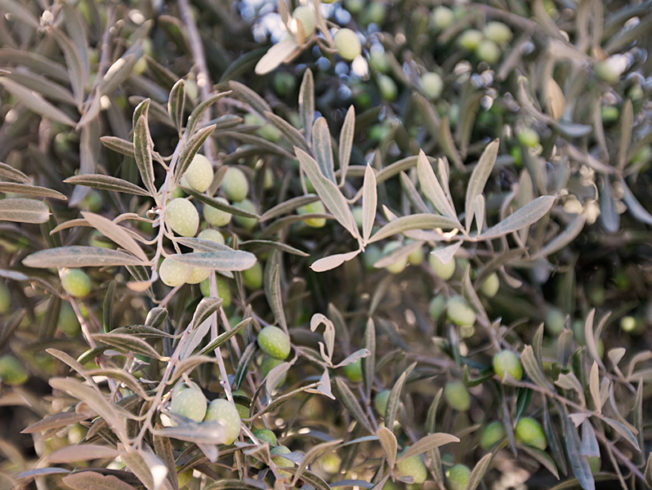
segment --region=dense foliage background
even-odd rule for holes
[[[128,2],[0,0],[0,447],[0,488],[403,488],[647,488],[652,481],[650,396],[652,300],[651,63],[652,1],[498,0],[479,2],[341,0],[337,2],[134,0]]]

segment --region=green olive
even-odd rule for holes
[[[170,406],[170,412],[180,415],[196,422],[201,422],[206,414],[207,402],[205,397],[201,389],[195,385],[189,386],[181,384],[175,387],[172,394]]]
[[[0,378],[2,382],[11,385],[21,385],[25,383],[29,377],[29,374],[23,365],[17,358],[10,354],[7,354],[0,357]]]
[[[72,296],[79,298],[83,298],[89,294],[92,286],[90,277],[81,269],[65,269],[61,275],[61,279],[62,285],[65,291]]]
[[[204,420],[204,422],[218,422],[223,425],[226,433],[224,444],[229,445],[233,443],[240,433],[241,423],[241,419],[237,409],[232,403],[224,399],[215,399],[209,403]]]
[[[466,465],[461,464],[457,464],[452,467],[446,472],[446,476],[448,480],[450,490],[465,490],[467,486],[471,471]]]
[[[414,455],[399,461],[396,466],[396,472],[397,476],[411,478],[413,483],[418,484],[422,484],[427,479],[428,475],[427,469],[420,455]]]
[[[257,337],[257,341],[259,346],[263,352],[276,359],[283,360],[287,358],[291,349],[290,337],[280,328],[273,326],[267,326],[260,331]]]
[[[344,366],[343,371],[347,378],[352,382],[357,383],[362,381],[362,368],[361,359],[357,359],[357,360]]]
[[[483,450],[488,450],[504,438],[506,433],[504,427],[502,423],[498,421],[494,421],[485,426],[482,432],[480,439],[480,445]]]
[[[221,186],[227,198],[232,201],[237,202],[243,201],[247,197],[249,190],[249,184],[245,173],[237,167],[229,167],[224,175]]]
[[[208,158],[200,154],[196,154],[184,174],[185,181],[189,187],[198,192],[205,192],[211,184],[214,176],[213,168]]]
[[[460,411],[467,411],[470,407],[471,400],[469,392],[463,382],[459,381],[450,381],[445,385],[444,392],[444,397],[451,408]]]
[[[517,355],[508,350],[503,350],[494,355],[492,362],[494,371],[501,379],[505,379],[505,375],[509,375],[517,381],[521,379],[523,373],[521,363]]]
[[[529,417],[523,417],[518,422],[515,429],[516,440],[521,443],[527,445],[537,448],[543,451],[547,446],[547,440],[541,425],[535,420]]]
[[[346,28],[342,28],[337,31],[334,37],[334,42],[335,48],[338,53],[343,59],[351,61],[361,54],[361,44],[357,35],[353,30]]]
[[[476,315],[472,308],[468,304],[465,299],[460,296],[453,296],[447,300],[446,308],[447,312],[447,318],[454,323],[460,326],[474,326]]]
[[[194,205],[187,198],[176,198],[167,203],[166,210],[166,222],[171,229],[180,236],[189,237],[194,236],[197,232],[199,224],[199,215]]]
[[[186,283],[192,274],[192,267],[189,266],[170,257],[166,257],[162,262],[159,268],[159,275],[163,283],[171,287],[176,287]]]

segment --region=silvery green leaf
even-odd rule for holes
[[[354,106],[350,106],[345,117],[340,133],[339,146],[339,151],[338,156],[341,176],[340,181],[340,187],[344,184],[346,177],[351,155],[352,148],[355,129],[355,110]]]
[[[369,243],[373,243],[392,236],[398,234],[411,230],[432,230],[440,228],[449,230],[456,229],[459,225],[458,221],[445,217],[432,214],[417,214],[397,218],[391,221],[378,230],[375,234],[370,237]]]
[[[35,252],[23,259],[23,264],[28,267],[40,268],[63,267],[77,268],[82,267],[123,266],[132,265],[142,265],[142,261],[136,257],[130,254],[115,250],[97,247],[81,246],[68,246],[48,249]]]
[[[417,162],[417,172],[422,191],[435,207],[439,213],[452,220],[457,221],[456,213],[452,203],[448,199],[424,152],[420,151]]]
[[[314,86],[313,76],[310,69],[306,69],[300,88],[299,95],[299,113],[301,117],[302,125],[307,143],[311,145],[312,137],[312,127],[315,109]]]
[[[347,201],[333,181],[327,179],[320,171],[319,166],[315,160],[308,154],[295,146],[295,152],[303,170],[314,187],[325,206],[329,210],[342,226],[350,232],[353,237],[357,238],[359,233]]]
[[[518,209],[512,214],[497,224],[478,235],[478,239],[493,239],[519,230],[536,222],[548,213],[555,201],[555,196],[540,196],[524,206]]]
[[[182,254],[170,255],[175,260],[192,266],[221,271],[242,271],[250,268],[256,263],[256,257],[248,251],[232,250],[227,250],[204,252],[194,252]]]
[[[466,232],[469,234],[474,215],[474,203],[477,196],[481,195],[492,171],[497,157],[499,146],[499,140],[494,140],[486,147],[472,173],[467,186],[465,201],[465,224]]]
[[[20,102],[30,110],[44,117],[67,126],[76,127],[76,122],[68,115],[47,101],[39,94],[6,77],[0,77],[0,84]]]
[[[312,134],[313,139],[312,144],[313,150],[322,175],[331,182],[335,183],[334,166],[330,132],[325,117],[320,117],[313,123]]]
[[[130,194],[144,196],[150,196],[149,192],[130,182],[117,177],[101,174],[86,174],[82,175],[77,175],[64,180],[65,183],[90,187],[98,189],[125,193]]]

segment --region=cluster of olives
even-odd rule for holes
[[[217,422],[221,424],[225,431],[225,435],[224,444],[229,445],[233,443],[240,433],[241,420],[240,415],[236,407],[231,403],[224,399],[215,399],[208,403],[201,389],[197,386],[193,384],[188,385],[180,383],[173,390],[169,407],[170,412],[181,416],[198,423],[212,423]]]
[[[295,8],[292,14],[292,21],[290,24],[290,29],[295,37],[301,44],[304,39],[308,38],[314,34],[317,26],[317,22],[315,13],[312,7],[308,5],[303,5]],[[361,54],[362,47],[360,40],[355,32],[348,28],[340,28],[335,33],[333,37],[334,48],[339,56],[346,60],[352,61]]]
[[[222,245],[226,242],[221,232],[214,228],[206,228],[198,233],[200,225],[200,217],[196,207],[189,199],[178,196],[178,190],[174,191],[175,197],[166,204],[165,213],[165,223],[175,233],[184,237],[195,237]],[[211,271],[207,269],[189,266],[166,256],[159,266],[159,275],[163,283],[173,288],[185,284],[202,284],[202,292],[208,292],[208,281]],[[227,204],[231,202],[234,206],[250,212],[256,212],[254,204],[247,197],[249,190],[249,182],[244,172],[236,167],[228,167],[220,184],[225,197],[216,197],[217,201]],[[210,161],[203,155],[197,154],[182,177],[180,183],[198,192],[206,192],[213,181],[214,173]],[[256,223],[256,219],[233,215],[215,207],[205,204],[202,211],[203,219],[211,227],[225,227],[233,219],[236,224],[247,230],[252,230]],[[218,276],[217,281],[219,296],[226,302],[230,303],[230,293],[225,279]]]
[[[512,38],[513,35],[511,29],[504,23],[497,21],[490,21],[483,26],[482,30],[471,28],[467,29],[460,33],[457,39],[457,44],[462,48],[467,51],[475,53],[478,59],[490,64],[496,63],[500,58],[502,51]],[[439,6],[432,10],[431,21],[434,28],[439,31],[443,31],[452,25],[456,20],[460,19],[467,14],[465,8],[461,7],[455,9],[451,9],[445,6]]]

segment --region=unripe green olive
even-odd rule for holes
[[[446,311],[447,309],[447,318],[454,323],[460,326],[474,326],[476,315],[473,310],[461,296],[453,296],[447,300]]]
[[[352,382],[357,383],[362,381],[362,368],[361,359],[357,359],[357,360],[344,366],[343,371],[347,378]]]
[[[355,14],[361,12],[364,6],[365,2],[364,0],[345,0],[345,4],[346,8],[350,13]]]
[[[398,89],[396,84],[394,80],[388,75],[380,74],[378,77],[378,87],[381,95],[383,99],[388,101],[392,101],[396,99],[398,93]]]
[[[326,210],[323,203],[320,201],[315,201],[315,202],[307,204],[298,208],[296,212],[300,215],[307,214],[324,214]],[[308,218],[304,220],[304,221],[307,226],[315,228],[319,228],[323,227],[326,223],[326,218]]]
[[[72,296],[79,298],[83,298],[89,294],[92,286],[90,277],[81,269],[67,269],[62,272],[61,277],[62,286],[66,292]]]
[[[450,279],[454,275],[456,267],[455,259],[451,258],[447,263],[442,262],[435,254],[431,253],[429,256],[429,264],[435,274],[436,275],[445,281]]]
[[[97,230],[93,230],[89,237],[89,245],[94,247],[112,249],[114,248],[113,242],[109,240]]]
[[[353,30],[346,28],[342,28],[337,31],[334,37],[334,46],[338,53],[343,59],[351,61],[361,54],[361,44],[357,35]]]
[[[222,299],[222,308],[228,308],[231,304],[231,293],[228,280],[220,275],[216,275],[216,280],[217,296]],[[206,297],[210,296],[210,287],[209,278],[200,283],[200,290],[203,296]]]
[[[319,466],[327,473],[332,474],[338,473],[342,462],[341,458],[336,452],[332,451],[320,458],[318,461]]]
[[[159,275],[164,284],[171,287],[177,287],[187,282],[191,275],[192,271],[192,267],[178,261],[177,261],[170,257],[166,257],[162,262],[159,268]]]
[[[444,86],[443,82],[441,78],[437,73],[431,72],[425,72],[421,77],[421,86],[424,93],[428,99],[434,100],[438,98],[441,94]]]
[[[463,382],[459,381],[450,381],[445,385],[444,392],[444,397],[448,404],[454,409],[460,411],[467,411],[470,407],[470,403],[471,401],[469,392]]]
[[[408,254],[407,258],[408,262],[412,265],[419,265],[423,262],[424,258],[424,254],[423,247],[419,247],[414,250]]]
[[[181,236],[188,237],[194,236],[197,232],[199,224],[199,215],[196,208],[188,199],[182,198],[176,198],[167,203],[166,210],[166,223],[174,232]]]
[[[191,468],[189,469],[182,471],[184,472],[179,472],[177,476],[178,484],[178,488],[182,489],[187,487],[187,486],[193,478],[193,471],[195,471]]]
[[[442,295],[437,295],[430,301],[428,311],[430,316],[432,320],[436,322],[439,318],[443,312],[446,306],[446,298]]]
[[[197,284],[207,281],[212,269],[208,269],[199,267],[193,267],[190,276],[186,282],[189,284]],[[198,234],[197,238],[213,242],[220,244],[224,244],[224,237],[219,231],[212,229],[205,229]]]
[[[261,371],[262,378],[268,377],[267,376],[271,370],[279,365],[285,361],[272,357],[268,356],[264,356],[260,367]],[[278,383],[279,386],[284,384],[286,380],[286,374],[284,374]]]
[[[588,462],[591,469],[592,474],[597,474],[600,470],[601,464],[601,460],[600,456],[588,456],[587,458],[586,456],[587,462]]]
[[[198,234],[197,238],[203,240],[209,241],[223,245],[225,243],[224,236],[217,230],[208,228],[203,230]]]
[[[483,282],[480,287],[480,291],[486,296],[490,298],[495,296],[499,290],[500,284],[498,274],[494,272],[489,275]]]
[[[177,385],[173,391],[170,406],[170,412],[180,415],[196,422],[201,422],[205,416],[207,408],[207,401],[201,389],[195,385],[188,386],[182,385]]]
[[[381,259],[383,254],[379,247],[373,244],[366,247],[363,256],[363,261],[364,265],[367,270],[375,270],[374,265],[377,261]]]
[[[497,62],[500,57],[501,53],[499,46],[494,42],[488,39],[483,39],[478,45],[475,50],[476,55],[480,60],[490,64]]]
[[[257,218],[252,218],[236,215],[235,214],[234,219],[235,223],[243,228],[248,231],[250,231],[256,226],[257,222]],[[234,206],[245,211],[253,213],[257,213],[255,205],[249,199],[245,199],[241,201],[234,203]]]
[[[518,422],[515,429],[516,440],[521,443],[527,445],[537,448],[543,451],[547,446],[547,442],[545,434],[539,422],[532,418],[528,417],[523,417]]]
[[[316,21],[315,14],[312,8],[306,5],[304,5],[296,8],[293,12],[292,16],[295,22],[300,23],[304,36],[307,37],[311,36],[315,31],[316,25]],[[297,33],[299,30],[297,26]]]
[[[492,363],[495,374],[504,380],[506,375],[509,375],[517,381],[521,379],[523,373],[520,361],[517,355],[511,351],[507,350],[502,350],[493,356]]]
[[[528,148],[535,148],[539,146],[540,142],[538,133],[534,129],[530,128],[523,128],[518,132],[517,137],[520,143],[524,146]]]
[[[10,354],[7,354],[0,357],[0,378],[3,383],[10,385],[21,385],[25,383],[29,377],[29,374],[23,365],[17,358]]]
[[[619,82],[622,74],[626,68],[626,60],[620,55],[614,55],[603,61],[598,62],[594,67],[595,72],[599,78],[612,85],[614,85]]]
[[[218,422],[222,424],[226,433],[224,444],[229,445],[233,443],[240,433],[241,423],[241,419],[237,409],[232,403],[224,399],[215,399],[209,403],[204,420],[204,422]]]
[[[9,288],[4,283],[0,283],[0,315],[8,312],[10,308],[11,302],[11,296]]]
[[[242,277],[243,283],[247,289],[254,291],[260,289],[263,284],[263,270],[260,262],[256,262],[252,267],[246,270],[242,271]]]
[[[387,389],[385,389],[376,394],[373,401],[374,407],[379,415],[383,417],[385,416],[386,411],[389,398],[391,392]]]
[[[435,29],[439,30],[443,30],[449,27],[453,23],[454,19],[454,15],[453,11],[449,8],[444,6],[438,6],[432,11],[431,18],[432,24]]]
[[[404,256],[385,268],[392,274],[398,274],[402,272],[407,266],[407,256]],[[393,241],[389,242],[384,246],[382,254],[384,256],[390,255],[393,251],[401,247],[402,243],[399,241]]]
[[[279,95],[283,97],[288,95],[294,91],[296,83],[295,78],[293,75],[287,72],[279,72],[274,75],[273,84],[275,90]],[[266,183],[267,185],[267,172],[266,173]]]
[[[368,5],[362,17],[363,24],[380,24],[384,21],[386,14],[386,7],[384,3],[377,1],[371,1]]]
[[[98,191],[94,190],[90,190],[82,200],[81,203],[81,208],[86,209],[90,211],[95,213],[99,212],[102,208],[103,200],[101,195]]]
[[[358,228],[361,228],[363,223],[363,211],[361,206],[354,206],[351,211],[354,218],[355,223]]]
[[[446,476],[448,480],[448,486],[449,490],[465,490],[471,473],[471,470],[465,465],[461,464],[457,464],[452,467],[446,472]]]
[[[208,158],[200,154],[196,154],[183,176],[188,185],[197,192],[205,192],[211,184],[214,176],[213,168]]]
[[[208,279],[209,275],[210,275],[211,269],[202,268],[200,267],[191,267],[191,272],[189,276],[184,283],[191,284],[198,284]]]
[[[560,334],[564,328],[565,320],[565,316],[562,311],[554,307],[552,307],[547,310],[544,321],[546,328],[551,335],[555,336]]]
[[[277,467],[284,468],[289,468],[294,467],[294,462],[287,458],[280,456],[291,452],[289,448],[283,445],[279,445],[271,449],[270,452],[272,456],[272,460]],[[290,474],[287,472],[279,472],[283,475]]]
[[[505,24],[501,22],[495,21],[491,21],[486,24],[482,31],[485,37],[495,43],[501,45],[507,44],[512,38],[512,33],[510,28]]]
[[[287,358],[291,349],[290,337],[280,328],[273,326],[267,326],[260,331],[257,337],[257,341],[259,346],[263,352],[274,358],[282,360]]]
[[[467,29],[458,37],[457,42],[459,46],[468,51],[475,51],[480,43],[482,42],[483,37],[481,32],[475,29]]]
[[[633,332],[637,330],[638,324],[637,319],[634,317],[629,315],[621,318],[620,323],[620,327],[623,331],[628,332]]]
[[[603,123],[608,124],[614,123],[618,120],[619,116],[619,111],[617,107],[611,105],[607,106],[601,106],[601,116]]]
[[[254,436],[259,440],[267,443],[271,446],[275,446],[278,444],[276,435],[272,431],[268,429],[262,428],[263,429],[258,429],[253,432]]]
[[[225,226],[231,221],[232,215],[227,212],[214,207],[207,204],[205,204],[203,208],[203,216],[206,222],[213,226],[219,226],[217,227]],[[229,204],[225,198],[219,197],[215,199],[225,204]]]
[[[389,64],[387,58],[387,56],[382,48],[378,49],[377,47],[376,49],[372,48],[369,54],[369,65],[375,70],[380,73],[386,73],[389,69]]]
[[[428,474],[427,469],[420,455],[414,455],[398,462],[396,466],[396,474],[400,477],[408,477],[412,478],[412,483],[421,484],[427,479]]]
[[[491,448],[505,437],[506,433],[504,427],[502,423],[498,421],[494,421],[485,426],[482,432],[480,439],[480,445],[482,449],[487,450]]]
[[[80,331],[80,325],[72,307],[69,303],[65,302],[61,306],[59,313],[57,324],[57,329],[61,331],[71,338],[77,336]]]
[[[224,175],[221,186],[227,198],[232,201],[237,202],[243,201],[247,197],[249,190],[249,184],[245,173],[237,167],[229,167]]]

